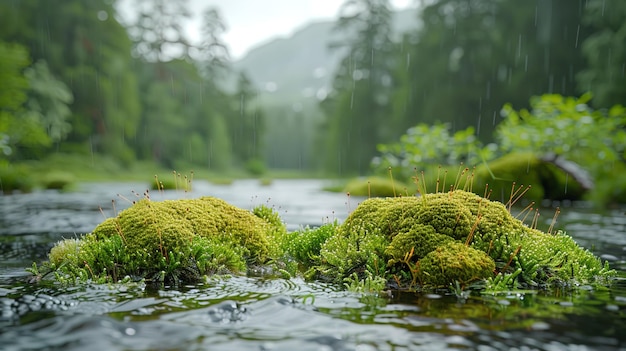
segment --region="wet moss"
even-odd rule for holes
[[[474,249],[458,242],[451,242],[440,246],[426,255],[420,262],[420,271],[421,279],[424,284],[436,287],[446,287],[455,282],[465,285],[475,281],[488,278],[493,276],[495,268],[495,264],[494,260],[482,251]]]
[[[363,201],[327,241],[321,246],[318,270],[320,276],[338,282],[356,273],[362,280],[369,275],[394,281],[398,288],[417,288],[417,282],[422,287],[448,286],[458,284],[465,286],[475,281],[492,279],[499,273],[506,275],[516,274],[514,279],[507,280],[506,288],[523,287],[541,287],[582,283],[600,282],[615,273],[589,251],[582,248],[570,237],[563,233],[551,234],[530,228],[518,219],[514,218],[502,203],[488,200],[473,193],[461,190],[455,190],[450,192],[427,194],[421,197],[375,198]]]
[[[416,224],[410,228],[401,231],[393,237],[390,244],[385,248],[384,254],[391,256],[389,263],[391,265],[403,261],[408,253],[413,252],[412,256],[418,259],[425,257],[429,253],[436,249],[436,248],[449,242],[454,242],[454,239],[449,236],[437,232],[431,225]]]
[[[343,191],[349,193],[353,196],[384,197],[392,197],[409,194],[413,195],[415,192],[414,186],[409,186],[405,183],[397,180],[393,180],[389,177],[370,177],[366,178],[360,178],[349,181],[343,189]]]
[[[510,153],[500,158],[477,167],[475,172],[473,188],[480,193],[484,191],[487,183],[492,192],[492,197],[506,201],[504,196],[510,194],[512,181],[519,185],[533,185],[523,197],[526,202],[534,201],[540,204],[544,199],[557,200],[580,200],[585,194],[584,188],[570,176],[550,162],[545,161],[531,153]]]
[[[397,289],[417,289],[454,286],[464,288],[477,281],[484,281],[488,290],[558,286],[606,282],[615,272],[563,232],[547,233],[531,228],[511,215],[503,204],[463,190],[456,190],[417,197],[371,198],[360,203],[342,224],[333,223],[289,233],[274,209],[263,206],[257,207],[252,212],[237,208],[219,199],[208,197],[190,200],[139,201],[113,218],[106,219],[91,232],[78,239],[66,239],[56,244],[49,253],[49,265],[55,272],[57,279],[68,281],[117,281],[127,276],[158,282],[175,284],[196,281],[209,274],[244,273],[249,267],[269,263],[290,276],[302,271],[306,277],[331,281],[359,289],[360,285],[377,286],[386,281]]]
[[[199,280],[203,275],[215,273],[238,273],[246,270],[248,265],[265,263],[272,255],[278,255],[278,250],[269,243],[287,231],[277,215],[269,208],[256,209],[258,215],[231,205],[222,200],[210,196],[197,199],[169,200],[157,202],[146,199],[140,200],[113,218],[106,219],[90,233],[83,236],[80,240],[68,239],[58,243],[50,250],[49,265],[57,271],[57,277],[69,280],[82,280],[86,279],[114,281],[127,275],[159,282],[180,283]]]

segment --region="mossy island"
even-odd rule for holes
[[[57,243],[49,252],[49,262],[45,263],[55,274],[57,280],[72,283],[88,281],[105,282],[116,282],[122,279],[145,280],[151,282],[175,285],[200,281],[205,275],[245,273],[249,267],[266,263],[270,258],[278,255],[278,243],[286,230],[277,213],[264,205],[257,207],[251,212],[231,205],[220,199],[212,197],[202,197],[197,199],[153,201],[147,198],[137,201],[114,217],[106,219],[91,232],[78,239],[66,239]]]
[[[142,199],[112,218],[106,219],[91,232],[78,239],[63,239],[50,250],[49,261],[43,264],[58,281],[74,284],[90,281],[113,282],[131,279],[173,285],[197,282],[210,275],[251,273],[258,267],[268,268],[259,271],[277,273],[282,277],[301,275],[308,279],[317,279],[343,284],[353,290],[381,291],[386,289],[409,290],[474,288],[483,291],[577,286],[583,284],[608,284],[616,272],[589,251],[581,247],[567,234],[551,228],[547,233],[536,229],[536,217],[531,214],[529,224],[524,224],[531,211],[527,209],[516,216],[512,215],[510,206],[462,189],[411,196],[368,199],[359,204],[343,223],[328,223],[316,228],[306,228],[288,233],[277,212],[265,206],[256,207],[251,211],[238,208],[214,197],[158,201]]]
[[[411,290],[426,288],[475,287],[490,290],[504,290],[518,288],[547,288],[557,286],[576,286],[582,284],[606,284],[615,272],[589,251],[581,247],[569,236],[561,231],[543,232],[535,228],[536,218],[533,214],[530,225],[513,216],[509,206],[463,190],[453,190],[416,196],[388,198],[373,198],[363,201],[327,241],[321,246],[316,265],[309,273],[321,278],[338,282],[345,281],[352,285],[352,280],[376,279],[398,289]],[[531,209],[527,209],[519,215],[526,218]]]

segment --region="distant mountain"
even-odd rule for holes
[[[328,48],[329,44],[340,39],[343,34],[333,31],[336,21],[322,21],[308,24],[293,33],[290,37],[275,39],[252,49],[242,58],[233,64],[235,70],[246,72],[255,85],[263,92],[263,103],[273,105],[286,105],[296,102],[314,101],[323,96],[328,90],[331,84],[334,73],[345,51],[336,49],[332,50]],[[419,27],[416,10],[406,10],[394,13],[393,23],[394,35],[399,36],[402,32]]]

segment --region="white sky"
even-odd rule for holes
[[[231,57],[236,60],[242,57],[250,48],[268,41],[276,37],[287,37],[301,27],[313,21],[335,18],[343,2],[339,0],[187,0],[193,16],[193,22],[187,26],[189,38],[194,42],[199,41],[199,29],[202,12],[209,7],[216,7],[228,27],[223,37],[224,42],[229,46]],[[414,0],[389,0],[395,9],[402,9],[413,6]],[[122,13],[131,6],[134,0],[120,0]]]

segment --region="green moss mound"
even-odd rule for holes
[[[174,284],[196,281],[206,274],[244,272],[249,265],[264,263],[279,251],[276,246],[271,244],[287,231],[275,212],[265,207],[255,209],[255,213],[238,208],[214,197],[204,197],[197,199],[168,200],[157,202],[146,199],[140,200],[113,218],[106,219],[91,232],[80,239],[67,239],[55,244],[49,255],[49,263],[61,280],[79,280],[116,281],[126,276]]]
[[[467,191],[457,190],[443,193],[427,194],[421,197],[372,198],[362,202],[326,242],[321,246],[317,269],[319,277],[339,282],[355,274],[362,279],[371,276],[382,277],[401,288],[432,287],[448,287],[455,284],[466,286],[474,282],[492,280],[498,275],[515,275],[515,279],[511,279],[498,288],[529,287],[545,287],[555,285],[601,282],[616,273],[590,252],[578,246],[572,238],[561,232],[554,234],[545,233],[531,228],[512,216],[502,203],[489,200]]]
[[[391,178],[377,177],[370,177],[366,178],[360,178],[349,181],[343,189],[343,191],[353,196],[384,197],[392,197],[411,194],[411,195],[415,193],[415,187],[409,187],[406,183],[396,180],[392,180]]]
[[[494,197],[501,198],[505,194],[511,194],[511,182],[516,182],[517,186],[524,185],[532,185],[523,198],[527,201],[534,201],[538,203],[545,199],[556,200],[580,200],[585,194],[585,190],[575,180],[553,164],[542,160],[533,153],[510,153],[485,165],[483,164],[477,167],[474,179],[473,189],[483,193],[487,183]]]

